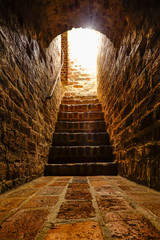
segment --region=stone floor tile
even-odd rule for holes
[[[107,182],[107,178],[108,180],[111,184],[113,184],[119,186],[126,186],[124,185],[130,186],[134,186],[135,184],[135,182],[130,181],[126,179],[119,177],[115,178],[117,177],[108,179],[106,176],[105,178]]]
[[[50,186],[46,188],[41,190],[38,194],[41,195],[59,195],[64,191],[64,187],[60,187]]]
[[[70,183],[68,187],[69,188],[83,188],[84,189],[89,188],[89,185],[85,183]]]
[[[0,201],[0,210],[10,210],[18,207],[25,199],[26,198],[1,198]]]
[[[106,225],[110,230],[112,236],[112,240],[152,240],[160,240],[160,234],[146,218],[136,211],[130,204],[127,199],[130,198],[135,205],[132,206],[140,206],[139,210],[148,214],[152,218],[152,222],[158,227],[158,223],[155,219],[160,218],[160,193],[132,182],[121,177],[91,176],[93,177],[69,177],[41,177],[33,181],[22,186],[17,189],[1,195],[0,200],[0,240],[33,240],[45,223],[48,215],[51,213],[51,222],[58,222],[48,233],[45,240],[56,239],[65,240],[80,239],[101,239],[101,235],[91,235],[97,232],[96,228],[101,231],[99,226],[93,221],[88,222],[88,218],[94,218],[99,219],[98,212],[102,216],[101,220],[101,224]],[[98,207],[96,213],[92,203],[91,198],[96,196]],[[46,228],[39,234],[44,240],[44,236]],[[87,182],[89,178],[92,187],[90,192],[90,186]],[[51,207],[57,203],[56,209]],[[65,200],[63,194],[66,189],[66,190]],[[57,207],[60,206],[59,213]],[[67,234],[69,234],[69,238],[66,238]],[[127,193],[128,197],[124,197]]]
[[[90,182],[103,181],[104,181],[104,178],[100,176],[91,176],[87,178],[91,181]]]
[[[24,206],[23,204],[23,207],[28,208],[33,208],[44,207],[53,206],[58,202],[59,198],[58,196],[34,196],[34,197],[30,199],[27,203],[26,202]]]
[[[107,182],[103,181],[94,181],[96,182],[93,181],[91,182],[92,186],[96,187],[97,186],[107,186],[108,185]]]
[[[121,218],[125,221],[132,220],[145,220],[144,216],[136,212],[130,211],[123,211],[125,212],[119,211],[119,214]]]
[[[55,225],[54,229],[49,230],[46,237],[45,236],[45,240],[80,240],[84,239],[85,240],[103,240],[102,232],[98,223],[93,221],[89,221],[85,222],[80,222],[72,224]]]
[[[65,196],[66,199],[72,200],[76,199],[74,200],[78,199],[76,200],[92,200],[92,198],[91,194],[89,190],[84,188],[83,190],[83,188],[79,188],[73,189],[74,188],[69,188],[67,191],[66,195]]]
[[[119,188],[120,188],[126,192],[147,192],[147,189],[146,189],[142,187],[136,186],[134,186],[130,185],[132,186],[128,185],[123,185],[121,186],[120,184]]]
[[[56,179],[58,178],[54,176],[44,176],[39,178],[38,178],[30,182],[31,183],[35,184],[38,183],[43,183],[48,184],[46,183],[51,182]]]
[[[44,183],[44,181],[49,182],[57,178],[56,176],[43,176],[38,179],[42,180]]]
[[[95,189],[96,194],[101,195],[105,195],[103,194],[110,195],[121,196],[122,195],[120,191],[119,192],[116,188],[109,186],[97,186],[99,187],[94,187]]]
[[[145,219],[144,216],[143,216],[140,214],[136,212],[132,211],[120,211],[116,212],[107,212],[104,217],[106,223],[107,221],[108,223],[111,222],[120,221],[139,220],[143,220]]]
[[[90,201],[67,201],[62,204],[59,211],[58,216],[59,219],[77,219],[86,218],[90,218],[95,216],[95,211],[92,205],[92,202]]]
[[[30,189],[20,188],[22,189],[19,189],[15,191],[8,194],[7,197],[27,197],[32,195],[38,190],[36,189],[32,189],[28,188]]]
[[[154,201],[159,201],[160,199],[160,194],[157,193],[157,194],[149,192],[145,193],[146,192],[142,193],[138,193],[132,192],[133,193],[126,192],[128,196],[134,200],[135,201],[139,202],[146,201],[151,201],[149,200]]]
[[[148,210],[158,217],[160,218],[160,201],[154,201],[152,202],[140,202],[139,205],[143,207],[147,210]]]
[[[59,177],[58,176],[57,181],[64,181],[65,183],[65,181],[69,182],[71,178],[72,177]]]
[[[48,182],[36,182],[38,183],[27,184],[26,188],[38,188],[38,189],[43,187],[47,185]]]
[[[108,212],[104,214],[104,219],[106,223],[110,222],[114,222],[122,220],[122,219],[118,212]]]
[[[72,183],[87,183],[87,178],[85,177],[74,177],[72,181]]]
[[[18,240],[22,239],[25,240],[29,240],[34,239],[37,233],[43,226],[46,221],[49,211],[47,210],[21,210],[19,211],[13,215],[8,219],[1,224],[0,233],[0,239],[7,240]]]
[[[123,178],[119,176],[102,176],[107,180],[119,181],[123,180]]]
[[[56,187],[61,186],[59,187],[64,186],[65,186],[69,183],[67,182],[60,182],[56,181],[58,182],[54,182],[48,186],[58,186]]]
[[[130,231],[130,227],[129,229],[128,223],[127,225],[124,221],[113,221],[115,222],[111,222],[107,224],[106,225],[110,231],[111,232],[111,236],[115,239],[117,240],[118,239],[129,240],[128,236],[131,236],[129,235]]]
[[[1,221],[8,215],[9,211],[10,210],[6,210],[2,209],[0,211],[0,221]]]
[[[103,195],[105,196],[98,196],[96,197],[98,205],[101,211],[119,211],[130,210],[131,208],[131,206],[129,204],[124,198],[120,197],[113,196],[109,196]]]
[[[142,219],[144,220],[133,220],[127,221],[125,222],[129,225],[130,229],[130,232],[138,236],[140,240],[141,239],[158,239],[156,240],[160,239],[160,232],[156,230],[148,220]]]
[[[111,222],[106,225],[109,229],[113,238],[114,239],[119,240],[117,239],[129,240],[133,239],[142,240],[147,240],[151,239],[158,240],[160,237],[160,233],[146,220],[140,221],[142,220],[132,220],[128,221],[117,221]]]

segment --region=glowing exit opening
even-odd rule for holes
[[[68,86],[66,87],[66,91],[72,95],[78,96],[82,95],[87,96],[92,96],[97,95],[97,70],[96,72],[97,64],[97,59],[99,32],[95,31],[96,30],[78,28],[78,29],[73,28],[71,31],[68,31]]]
[[[97,56],[97,50],[98,42],[99,32],[95,31],[96,30],[78,28],[78,29],[73,28],[72,30],[68,32],[69,48],[70,54],[70,58],[75,60],[83,67],[87,69],[91,69],[95,72],[96,72]]]

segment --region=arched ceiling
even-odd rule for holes
[[[127,31],[131,29],[133,25],[141,25],[141,23],[146,17],[151,17],[155,19],[159,18],[160,2],[159,0],[89,0],[21,0],[4,0],[7,7],[10,7],[11,11],[16,15],[21,25],[25,25],[33,36],[37,39],[41,46],[47,47],[53,39],[58,35],[68,30],[72,29],[72,27],[89,27],[99,31],[104,34],[113,42],[115,46],[119,46],[122,38]]]

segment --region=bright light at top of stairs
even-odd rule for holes
[[[98,44],[99,32],[95,31],[96,30],[78,28],[78,29],[73,28],[72,30],[68,32],[68,36],[70,52],[72,59],[76,59],[81,65],[82,67],[87,68],[91,68],[96,70],[97,58],[97,48]]]

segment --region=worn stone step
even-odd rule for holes
[[[67,112],[85,112],[100,111],[102,110],[101,104],[99,103],[95,104],[61,104],[60,106],[60,110],[58,111]]]
[[[87,121],[100,120],[104,120],[104,113],[99,111],[100,112],[59,112],[58,115],[58,120],[63,121]]]
[[[116,164],[111,162],[105,163],[101,162],[99,163],[86,163],[68,164],[47,164],[45,167],[45,175],[48,176],[71,176],[69,175],[76,176],[86,176],[103,175],[116,176],[118,173]]]
[[[92,133],[56,133],[56,131],[53,135],[53,140],[52,145],[55,146],[67,146],[72,145],[70,146],[93,145],[108,145],[110,144],[109,137],[108,133],[104,132]]]
[[[75,122],[67,121],[57,121],[55,127],[55,132],[105,132],[106,130],[106,125],[104,121],[79,121]]]
[[[66,97],[63,98],[61,103],[64,104],[94,104],[99,103],[99,99],[95,98],[85,99],[86,98],[82,99],[84,98],[80,99],[72,98],[66,98],[68,97],[64,98]]]
[[[112,162],[113,160],[113,150],[111,146],[109,145],[103,145],[99,146],[52,146],[50,147],[49,156],[49,163],[67,163],[86,162]]]

